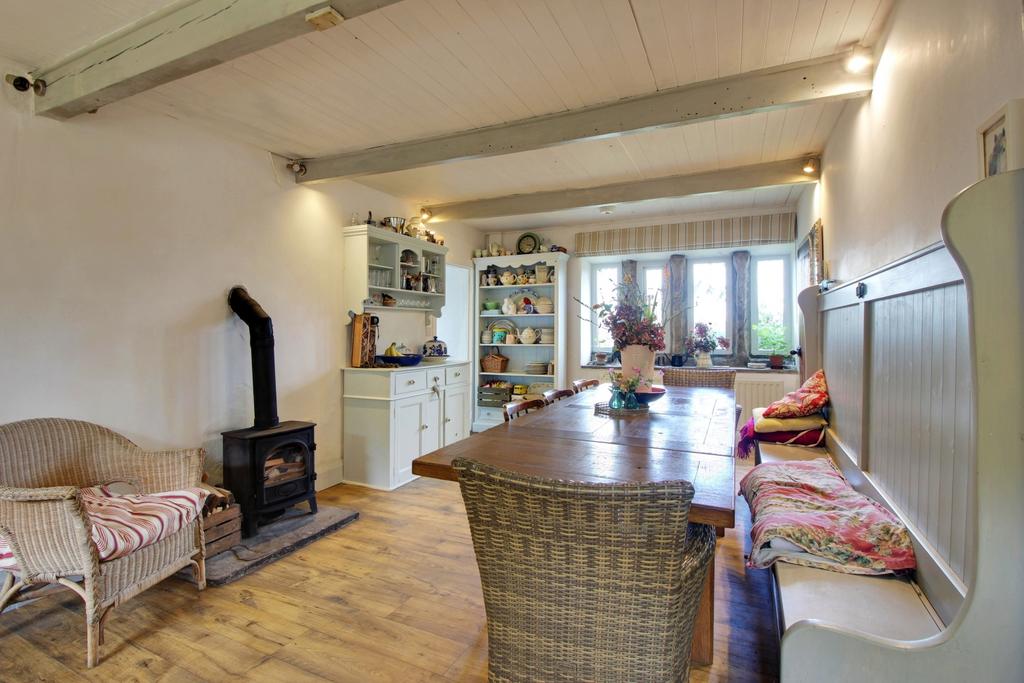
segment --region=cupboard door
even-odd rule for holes
[[[456,387],[445,390],[444,407],[444,445],[448,446],[467,437],[467,410],[469,402],[469,386]]]
[[[420,450],[419,455],[424,455],[440,448],[442,436],[441,429],[441,412],[442,404],[438,393],[432,393],[421,397],[422,405],[420,428]]]
[[[412,461],[421,455],[421,427],[424,423],[423,406],[425,397],[411,397],[393,402],[392,428],[394,435],[394,451],[392,455],[393,486],[398,486],[412,479]]]

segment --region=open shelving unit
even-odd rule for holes
[[[474,333],[477,344],[477,359],[474,372],[473,431],[482,431],[503,422],[502,408],[479,405],[479,387],[489,381],[500,380],[527,386],[537,383],[549,384],[555,388],[564,388],[566,384],[566,325],[563,314],[567,311],[566,292],[568,254],[559,252],[509,256],[474,258],[475,284],[475,318]],[[550,343],[517,344],[495,344],[483,341],[482,335],[490,323],[506,318],[521,331],[528,327],[538,331],[552,328],[554,341]],[[522,313],[508,314],[484,309],[484,302],[489,300],[501,303],[506,297],[517,297],[528,291],[551,299],[553,306],[552,313]],[[515,274],[534,272],[537,265],[546,265],[554,279],[550,283],[485,285],[487,272],[503,273],[508,270]],[[480,360],[495,348],[510,359],[506,372],[492,373],[482,371]],[[543,362],[554,363],[554,373],[530,374],[525,372],[526,362]]]
[[[345,251],[344,294],[347,310],[358,312],[370,311],[419,311],[438,317],[445,302],[445,266],[447,247],[407,236],[389,230],[361,224],[343,228]],[[384,305],[385,297],[395,300],[395,305]]]

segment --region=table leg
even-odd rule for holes
[[[713,660],[714,632],[714,595],[715,573],[715,557],[713,553],[704,586],[694,628],[691,655],[692,663],[700,665],[710,665]]]

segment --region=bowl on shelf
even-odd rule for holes
[[[649,404],[656,401],[665,395],[666,391],[665,387],[655,386],[649,391],[642,392],[640,391],[635,392],[638,401],[642,404]]]
[[[423,356],[420,354],[403,354],[399,356],[376,355],[376,360],[380,363],[403,366],[404,367],[417,365],[423,360]]]
[[[483,309],[486,311],[495,311],[499,309],[501,305],[499,301],[487,300],[483,302]]]

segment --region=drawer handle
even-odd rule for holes
[[[454,377],[459,377],[461,376],[461,372],[455,372],[454,375]]]
[[[421,424],[421,430],[426,430],[428,429],[428,425],[427,424],[423,424],[422,426]]]
[[[416,384],[416,380],[412,379],[411,379],[407,381],[407,385],[414,385]]]
[[[447,423],[451,423],[452,422],[452,418],[446,418],[445,422]]]

